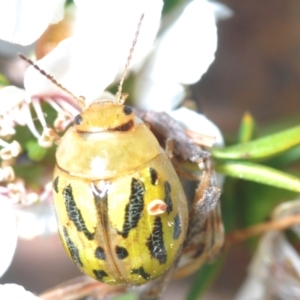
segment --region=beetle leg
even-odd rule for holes
[[[177,278],[186,276],[198,270],[203,264],[216,256],[222,247],[224,242],[224,230],[220,210],[220,204],[219,200],[220,194],[220,189],[211,183],[215,180],[211,170],[205,170],[202,175],[202,179],[196,191],[193,205],[191,210],[188,230],[186,239],[184,244],[182,258],[179,263],[175,276]]]
[[[201,235],[199,233],[198,239],[194,238],[192,243],[185,246],[183,251],[182,258],[174,275],[174,278],[180,278],[185,277],[197,271],[204,264],[215,258],[222,248],[224,243],[224,231],[220,214],[220,205],[218,204],[214,210],[208,215],[204,223],[202,228],[203,232]]]

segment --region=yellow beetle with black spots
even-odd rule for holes
[[[62,138],[56,153],[57,164],[54,173],[53,192],[61,239],[68,254],[79,268],[88,275],[107,284],[121,284],[138,285],[143,284],[162,275],[174,262],[181,250],[186,234],[188,218],[188,209],[185,195],[177,175],[169,159],[148,127],[135,116],[129,106],[108,101],[94,103],[75,118],[74,126],[69,129]]]

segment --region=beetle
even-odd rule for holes
[[[125,105],[108,101],[94,103],[75,118],[74,125],[65,134],[61,140],[56,153],[57,162],[53,177],[53,194],[59,226],[59,231],[64,247],[77,266],[86,274],[105,283],[139,285],[160,276],[174,262],[182,246],[187,229],[187,201],[178,177],[169,159],[148,127],[143,123],[136,120],[131,108]]]
[[[135,111],[125,103],[127,94],[122,93],[122,86],[129,64],[142,20],[141,18],[125,69],[115,99],[97,100],[85,108],[84,99],[74,97],[83,107],[82,112],[74,118],[74,123],[59,140],[56,155],[56,164],[53,176],[53,196],[58,222],[58,229],[64,248],[77,267],[87,275],[105,284],[127,286],[131,287],[150,283],[148,288],[140,295],[140,299],[160,299],[166,285],[173,276],[185,276],[198,269],[201,264],[216,254],[222,246],[224,237],[219,205],[220,190],[214,179],[209,153],[201,149],[186,133],[182,126],[165,113]],[[182,174],[200,182],[195,194],[194,201],[188,202],[178,174]],[[55,79],[29,60],[22,57],[53,82],[72,95],[70,92],[57,83]],[[182,160],[197,167],[197,172],[187,171],[180,167]]]

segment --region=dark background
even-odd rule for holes
[[[300,112],[300,3],[296,0],[264,0],[260,1],[252,0],[229,0],[221,1],[234,11],[234,17],[218,23],[219,45],[216,55],[216,59],[198,84],[193,87],[200,109],[203,111],[219,125],[222,131],[236,131],[241,117],[245,111],[251,112],[259,124],[263,125],[283,119],[299,116]]]

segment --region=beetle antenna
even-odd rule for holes
[[[22,59],[24,60],[32,66],[39,72],[48,79],[55,85],[64,91],[68,94],[75,99],[82,108],[85,107],[85,102],[84,104],[85,98],[82,96],[78,97],[73,94],[73,93],[63,86],[51,75],[47,73],[36,64],[30,59],[19,53],[18,52],[18,56]]]
[[[140,29],[144,16],[144,14],[142,14],[139,21],[133,42],[128,55],[127,60],[121,79],[118,87],[118,91],[116,95],[116,99],[119,104],[123,104],[126,99],[128,96],[127,92],[122,94],[122,90],[123,84],[129,68],[132,57],[136,43],[137,43],[138,36],[140,31]]]

